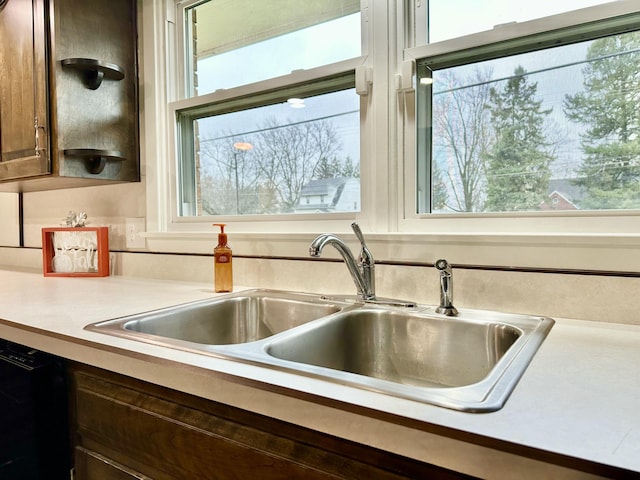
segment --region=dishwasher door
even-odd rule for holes
[[[67,393],[64,364],[62,360],[42,352],[4,340],[0,340],[0,480],[12,480],[69,479],[70,463]]]

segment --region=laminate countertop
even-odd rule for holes
[[[555,318],[556,322],[503,408],[493,413],[465,413],[250,364],[188,352],[85,330],[87,324],[216,296],[210,285],[115,276],[99,278],[43,277],[41,273],[0,268],[0,337],[73,360],[234,406],[481,478],[640,478],[640,326]]]

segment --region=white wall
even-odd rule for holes
[[[0,245],[7,246],[19,246],[19,241],[18,195],[14,193],[8,193],[0,192]]]
[[[23,193],[24,231],[24,241],[26,247],[41,247],[41,228],[59,226],[70,210],[78,212],[83,211],[87,213],[90,226],[110,226],[110,250],[121,250],[125,248],[124,226],[126,217],[145,217],[145,206],[146,200],[144,182],[132,183],[27,193]]]

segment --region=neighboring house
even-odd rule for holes
[[[580,209],[579,204],[580,200],[584,197],[584,192],[582,188],[573,184],[571,179],[552,179],[549,183],[549,190],[548,199],[540,204],[540,210],[576,210]]]
[[[360,183],[359,179],[351,177],[336,178],[313,180],[304,185],[300,193],[300,200],[294,211],[300,213],[335,212],[360,211]]]

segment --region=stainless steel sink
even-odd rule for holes
[[[324,316],[340,311],[345,305],[323,299],[317,295],[267,290],[252,290],[140,314],[124,318],[91,324],[88,329],[175,347],[180,347],[198,350],[198,346],[189,344],[220,345],[236,344],[256,341]]]
[[[252,290],[89,325],[86,329],[169,347],[241,361],[403,398],[464,411],[480,412],[493,411],[502,407],[554,323],[550,318],[461,309],[456,318],[437,314],[434,307],[421,306],[410,308],[364,304],[335,297],[270,290]]]

